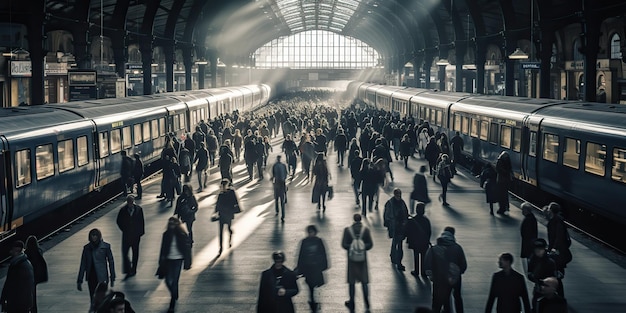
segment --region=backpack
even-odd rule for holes
[[[349,227],[349,231],[352,237],[352,241],[349,247],[348,254],[348,259],[353,262],[364,262],[366,258],[366,251],[365,244],[361,238],[361,234],[364,232],[365,228],[364,226],[359,235],[355,235],[353,228]]]
[[[450,286],[454,286],[460,281],[461,277],[461,271],[459,266],[455,263],[449,260],[447,253],[447,248],[446,248],[440,246],[436,246],[432,248],[436,249],[434,254],[440,259],[439,262],[442,262],[442,265],[446,263],[445,268],[440,268],[446,271],[447,281]]]

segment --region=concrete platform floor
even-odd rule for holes
[[[210,222],[218,190],[219,170],[212,167],[210,187],[195,195],[201,205],[194,228],[193,268],[182,273],[180,284],[181,297],[176,312],[253,312],[257,301],[260,273],[271,265],[271,252],[281,249],[287,254],[286,266],[294,268],[300,240],[305,237],[305,226],[316,224],[326,245],[331,265],[325,275],[327,283],[318,290],[322,312],[348,312],[343,303],[349,297],[346,281],[346,252],[340,246],[342,229],[351,224],[351,215],[359,211],[354,202],[348,168],[336,166],[336,155],[331,151],[329,161],[335,198],[327,202],[327,211],[321,214],[310,201],[311,185],[299,171],[289,186],[286,223],[282,224],[275,216],[271,182],[267,171],[263,181],[248,181],[242,161],[234,165],[235,183],[244,211],[234,219],[234,246],[218,257],[217,224]],[[164,282],[155,278],[161,235],[173,210],[158,202],[159,184],[156,178],[146,185],[143,199],[137,202],[145,209],[146,233],[141,242],[138,276],[122,282],[121,265],[121,235],[115,223],[117,213],[124,201],[120,199],[68,231],[43,244],[50,274],[50,281],[38,287],[39,312],[87,312],[89,304],[86,283],[83,292],[77,291],[75,285],[82,247],[87,241],[87,232],[93,228],[100,228],[106,241],[112,244],[118,276],[114,289],[125,293],[137,312],[166,312],[170,297]],[[433,244],[444,227],[450,225],[455,227],[457,242],[463,246],[468,260],[468,270],[463,276],[463,294],[466,312],[484,312],[491,276],[497,269],[497,256],[503,252],[511,252],[516,258],[513,268],[523,273],[522,264],[519,259],[519,226],[522,216],[518,208],[512,208],[509,216],[490,216],[484,200],[484,194],[473,177],[462,171],[454,179],[449,191],[448,201],[452,206],[444,207],[436,201],[441,187],[429,179],[429,191],[435,202],[427,206],[426,214],[433,225]],[[372,312],[412,312],[416,306],[431,306],[431,284],[408,274],[413,265],[412,252],[405,246],[404,264],[408,267],[406,272],[398,272],[389,263],[390,240],[382,223],[382,206],[391,195],[392,187],[401,187],[406,202],[411,189],[413,171],[426,162],[420,159],[411,159],[407,170],[400,161],[392,164],[395,180],[386,191],[381,190],[381,211],[368,214],[366,222],[372,232],[375,247],[369,252]],[[564,284],[571,312],[626,312],[626,270],[575,241],[572,246],[574,260],[569,264]],[[308,290],[303,280],[299,280],[300,292],[294,299],[297,312],[308,312]],[[269,160],[273,163],[282,139],[275,138],[273,151]],[[359,286],[357,286],[357,313],[364,310]],[[540,225],[540,234],[545,237],[545,228]],[[197,189],[197,180],[193,176],[192,185]]]

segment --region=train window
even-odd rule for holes
[[[486,121],[481,121],[480,124],[480,139],[483,140],[488,140],[489,127],[489,123]]]
[[[198,122],[197,118],[198,114],[198,111],[196,110],[192,111],[191,112],[191,123],[194,124]]]
[[[205,119],[205,110],[203,107],[200,111],[200,118],[198,119],[203,120]]]
[[[464,135],[468,135],[469,133],[469,118],[467,117],[463,117],[462,120],[463,120],[462,127],[462,132]]]
[[[130,149],[132,146],[132,139],[131,130],[130,126],[127,126],[122,129],[122,143],[123,149]]]
[[[478,124],[478,120],[474,119],[472,119],[471,122],[471,137],[478,137],[479,129]]]
[[[160,118],[159,121],[159,135],[161,136],[165,136],[166,132],[166,127],[165,118]]]
[[[565,143],[563,157],[563,165],[576,169],[579,169],[580,144],[580,140],[565,137]]]
[[[178,115],[174,115],[173,117],[172,115],[173,125],[173,129],[171,130],[175,131],[179,129],[180,129],[180,116]]]
[[[436,110],[436,124],[439,126],[443,126],[443,112],[439,110]]]
[[[156,120],[152,120],[151,122],[150,120],[151,125],[152,135],[152,139],[157,139],[159,135],[158,131],[159,131],[158,125],[158,121]]]
[[[455,114],[454,119],[454,125],[453,130],[456,131],[461,131],[461,122],[462,120],[460,115],[459,114]]]
[[[186,117],[184,113],[180,114],[179,113],[180,119],[180,129],[185,129],[186,127]]]
[[[613,160],[612,175],[612,179],[619,182],[626,183],[626,149],[618,148],[613,148]]]
[[[87,136],[82,136],[77,138],[78,163],[78,166],[82,166],[87,165],[89,161],[88,152]]]
[[[489,142],[495,144],[499,143],[498,142],[498,130],[499,128],[497,123],[491,123],[491,125],[489,135]]]
[[[586,146],[585,171],[594,174],[601,176],[605,176],[605,169],[606,149],[606,145],[596,144],[597,143],[588,142]]]
[[[434,109],[430,109],[429,112],[430,110],[429,114],[429,118],[431,123],[436,125],[436,114]]]
[[[108,132],[104,131],[106,132],[100,132],[99,135],[99,144],[100,158],[103,158],[109,155],[109,147],[108,136]]]
[[[121,151],[121,130],[119,129],[113,129],[115,130],[111,130],[111,154],[114,154],[120,151]]]
[[[529,141],[529,155],[535,157],[536,157],[537,143],[537,132],[533,131],[530,132]]]
[[[36,146],[36,168],[37,180],[41,180],[54,175],[54,168],[53,149],[52,144],[45,144],[47,145]]]
[[[516,127],[512,128],[512,145],[513,143],[512,149],[513,151],[520,152],[521,148],[521,129],[519,128],[514,128]]]
[[[504,148],[510,149],[511,147],[511,127],[504,125],[501,126],[500,139],[500,145]]]
[[[134,130],[134,144],[136,145],[140,145],[142,142],[142,128],[141,124],[136,124],[133,126]]]
[[[30,153],[30,149],[26,149],[15,152],[16,175],[17,181],[15,186],[20,187],[31,183],[31,172]]]
[[[68,140],[60,141],[57,147],[58,151],[59,169],[59,173],[64,172],[72,169],[75,167],[74,158],[74,154],[73,139]]]
[[[553,162],[557,162],[558,157],[559,145],[559,136],[547,133],[545,132],[543,140],[543,159],[549,161]]]
[[[143,125],[143,142],[149,142],[151,137],[150,136],[150,126],[149,122],[144,122]]]

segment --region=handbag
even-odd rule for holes
[[[334,191],[333,186],[329,185],[327,188],[328,196],[329,200],[332,200],[334,196]]]
[[[211,222],[214,222],[219,220],[220,219],[220,215],[219,212],[214,212],[211,216]]]

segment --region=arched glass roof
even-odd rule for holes
[[[341,32],[348,23],[350,19],[360,5],[361,0],[274,0],[276,1],[269,0],[271,6],[274,12],[279,18],[282,17],[292,33],[296,33],[313,29],[326,30],[337,32]]]

